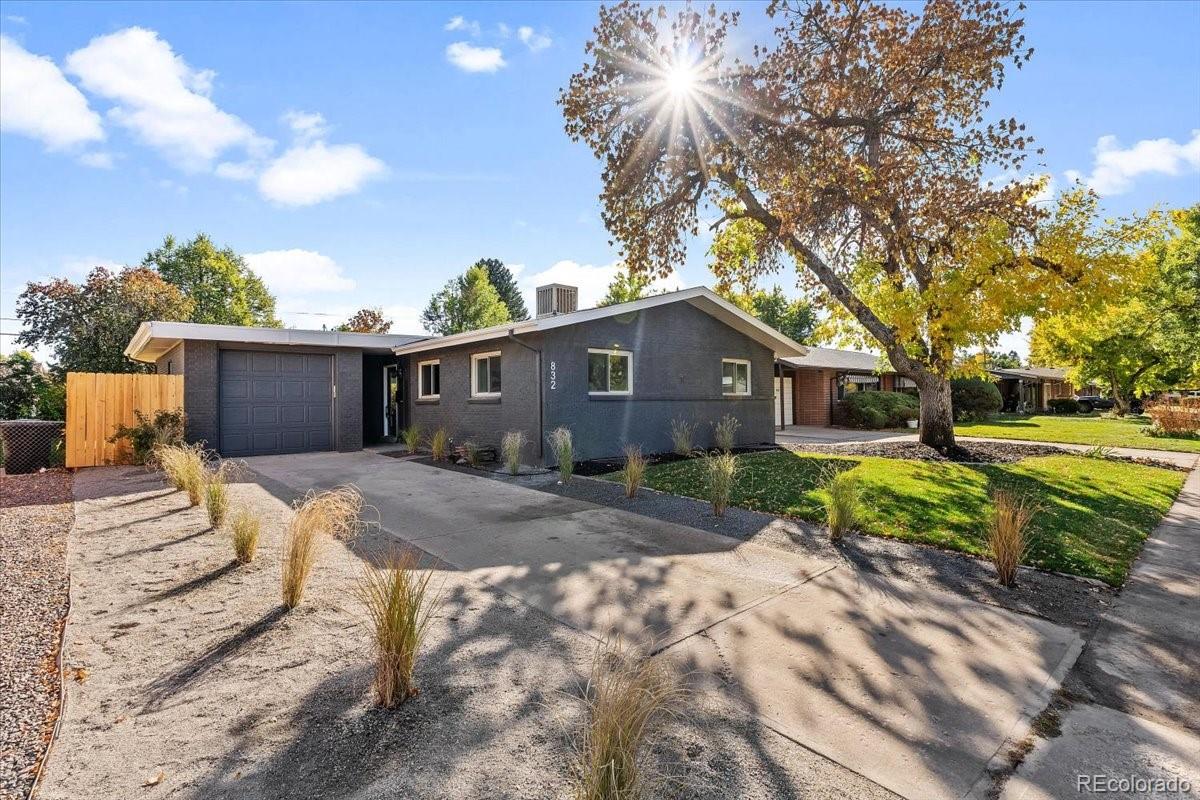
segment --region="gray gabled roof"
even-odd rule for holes
[[[819,368],[863,372],[891,372],[891,368],[879,356],[863,352],[809,346],[807,355],[780,359],[785,363],[798,367]]]

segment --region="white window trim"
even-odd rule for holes
[[[588,348],[588,355],[595,354],[602,354],[608,356],[614,355],[625,356],[628,361],[628,382],[629,388],[625,390],[614,391],[610,390],[602,391],[594,391],[589,388],[588,392],[589,396],[630,396],[633,394],[634,378],[634,360],[632,351],[616,349],[592,348]],[[609,382],[611,385],[611,373]]]
[[[721,361],[722,368],[721,373],[721,379],[723,383],[723,368],[726,363],[745,365],[747,377],[746,386],[746,391],[736,391],[736,370],[734,381],[734,391],[722,391],[723,396],[746,397],[752,395],[752,366],[751,361],[745,359],[731,358],[722,358]]]
[[[418,382],[418,400],[431,400],[440,399],[440,374],[439,375],[439,394],[426,394],[425,389],[423,375],[423,367],[429,365],[437,365],[440,373],[440,359],[431,359],[418,362],[418,368],[417,372]]]
[[[477,391],[476,380],[477,376],[476,365],[479,360],[494,357],[502,357],[502,351],[487,351],[489,352],[475,353],[471,355],[470,364],[470,386],[471,390],[470,397],[475,398],[493,399],[501,397],[502,392],[481,392]]]

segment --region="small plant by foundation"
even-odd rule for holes
[[[215,530],[219,530],[224,524],[229,508],[229,498],[228,485],[230,470],[227,462],[223,462],[219,467],[206,469],[204,477],[204,499],[210,525]]]
[[[422,643],[439,600],[439,594],[430,590],[431,571],[418,569],[418,558],[412,551],[388,554],[380,568],[367,566],[358,587],[358,593],[371,619],[376,659],[374,691],[377,704],[390,709],[418,694],[414,673]]]
[[[624,448],[625,460],[624,465],[621,471],[621,479],[625,489],[626,497],[631,499],[635,497],[643,481],[647,465],[647,460],[643,455],[640,447],[636,445],[628,445]]]
[[[715,447],[721,451],[728,452],[732,450],[735,444],[737,430],[742,426],[737,418],[730,414],[725,414],[718,423],[713,423],[713,439]]]
[[[666,779],[649,756],[650,746],[663,721],[677,713],[687,698],[680,681],[668,662],[661,658],[643,657],[618,643],[600,645],[594,657],[584,694],[586,721],[576,749],[574,800],[634,800],[655,795]]]
[[[719,517],[723,516],[729,504],[730,497],[735,483],[739,465],[736,456],[728,452],[721,452],[708,455],[704,459],[707,493],[715,515]]]
[[[250,507],[240,507],[230,520],[231,537],[236,561],[243,564],[251,563],[256,556],[261,527],[261,519]]]
[[[299,603],[322,544],[326,538],[350,539],[360,529],[363,504],[362,494],[355,488],[347,486],[319,493],[310,491],[298,506],[288,526],[284,541],[282,572],[282,601],[287,609],[295,608]]]
[[[681,418],[672,418],[671,423],[671,429],[670,433],[673,444],[673,452],[678,455],[685,456],[692,454],[694,447],[694,435],[696,427],[696,422],[689,422]]]
[[[1028,499],[1008,490],[997,490],[992,494],[993,508],[987,536],[988,553],[996,569],[998,582],[1007,588],[1015,585],[1019,566],[1027,554],[1031,542],[1029,528],[1037,509]]]
[[[449,436],[447,430],[443,427],[438,427],[429,437],[428,444],[432,458],[436,461],[442,461],[446,460],[449,449]]]
[[[406,448],[409,453],[416,453],[419,447],[422,436],[422,430],[420,426],[416,425],[412,425],[403,429],[400,434]]]
[[[574,462],[573,439],[570,429],[564,426],[556,428],[547,436],[556,460],[560,478],[564,483],[569,481],[574,471]]]
[[[202,445],[198,443],[191,445],[171,445],[161,446],[155,449],[156,458],[162,471],[173,486],[186,492],[191,506],[198,506],[202,501],[206,475],[205,454]]]
[[[527,442],[525,431],[508,431],[503,437],[501,443],[501,452],[504,463],[509,474],[514,475],[519,474],[521,454],[523,449]]]
[[[827,526],[831,540],[835,542],[840,541],[847,532],[853,529],[856,524],[861,493],[858,479],[846,470],[840,470],[828,475],[824,483],[828,498],[825,506]]]
[[[478,468],[481,461],[481,454],[480,447],[472,441],[466,441],[456,449],[461,458],[470,466],[474,468]]]

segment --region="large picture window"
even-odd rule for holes
[[[593,395],[628,395],[632,393],[632,352],[616,350],[588,349],[588,392]]]
[[[751,365],[748,360],[736,359],[722,359],[722,393],[728,395],[750,395],[750,379]]]
[[[472,396],[489,398],[494,397],[499,397],[501,393],[501,351],[476,354],[471,356],[472,370]]]
[[[418,366],[418,399],[438,399],[440,395],[440,360],[420,362]]]

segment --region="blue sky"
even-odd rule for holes
[[[62,274],[78,280],[92,264],[136,263],[168,233],[185,238],[200,230],[248,255],[276,292],[285,322],[302,328],[336,323],[362,305],[380,305],[406,333],[432,292],[479,257],[498,257],[516,268],[525,288],[550,279],[579,284],[584,304],[604,289],[616,256],[598,216],[599,167],[587,150],[566,138],[555,97],[582,60],[597,8],[588,3],[304,4],[4,3],[0,4],[4,54],[0,154],[0,316],[13,317],[13,303],[25,282]],[[1093,182],[1112,213],[1195,203],[1200,191],[1200,2],[1033,2],[1027,12],[1027,40],[1036,50],[1032,63],[1011,77],[993,106],[998,116],[1017,115],[1046,148],[1045,167],[1061,187],[1076,173]],[[759,6],[744,6],[738,47],[766,38],[770,26]],[[686,285],[711,282],[700,240],[674,282]]]

